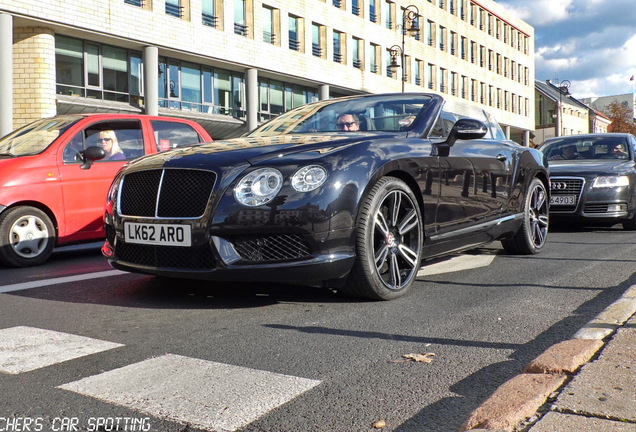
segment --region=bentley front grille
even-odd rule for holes
[[[204,213],[214,186],[216,176],[214,172],[198,170],[164,169],[133,172],[126,175],[122,181],[119,202],[119,214],[127,216],[173,218],[200,218]]]

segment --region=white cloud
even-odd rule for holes
[[[636,75],[636,8],[633,0],[497,0],[503,7],[517,15],[535,28],[535,61],[536,79],[569,80],[573,83],[570,90],[575,97],[579,98],[595,96],[603,96],[633,92],[636,81],[629,81],[630,76]]]
[[[532,1],[522,0],[511,0],[506,2],[507,8],[516,15],[523,20],[534,26],[538,26],[561,21],[567,19],[570,14],[569,10],[574,0],[536,0]]]

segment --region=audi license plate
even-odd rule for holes
[[[191,226],[183,224],[161,224],[139,223],[127,222],[124,226],[124,237],[126,242],[131,243],[150,245],[173,246],[187,247],[191,246]]]
[[[576,195],[565,195],[561,196],[559,195],[552,195],[550,198],[550,205],[575,205],[577,201],[577,199]]]

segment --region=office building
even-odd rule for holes
[[[494,115],[512,138],[527,145],[534,123],[534,29],[491,0],[421,0],[417,1],[353,0],[54,0],[45,3],[28,0],[3,0],[0,11],[0,133],[5,133],[38,118],[73,112],[140,112],[193,118],[203,124],[215,139],[240,135],[268,119],[298,105],[320,99],[358,93],[405,92],[435,92],[471,104],[481,104]]]

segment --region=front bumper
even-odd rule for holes
[[[350,241],[352,229],[340,230],[324,233],[312,234],[276,233],[262,234],[256,233],[237,236],[209,236],[206,241],[194,244],[190,247],[161,246],[130,244],[125,242],[121,233],[115,233],[113,229],[107,225],[107,239],[102,248],[102,252],[113,268],[138,273],[181,278],[220,281],[251,281],[290,282],[314,285],[321,281],[343,279],[349,272],[356,258]],[[314,238],[322,238],[322,242],[316,242]]]
[[[550,206],[550,217],[555,220],[576,220],[603,223],[617,223],[634,217],[635,207],[635,201],[631,187],[599,188],[592,188],[592,180],[580,178],[554,177],[550,179],[553,185],[556,183],[567,184],[566,188],[559,190],[552,189],[551,194],[554,200],[562,196],[576,196],[575,205],[562,203]]]

